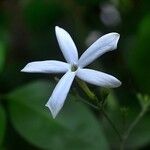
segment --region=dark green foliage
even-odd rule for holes
[[[81,97],[90,102],[91,99],[77,86],[72,85],[72,88],[66,101],[65,105],[56,119],[52,119],[51,115],[48,109],[45,105],[49,98],[55,86],[51,81],[55,81],[55,77],[60,78],[60,75],[38,74],[29,74],[21,73],[20,70],[29,62],[37,60],[46,60],[50,59],[57,60],[64,60],[56,40],[55,33],[55,26],[57,25],[63,28],[69,32],[75,41],[80,55],[87,48],[86,41],[87,36],[93,31],[102,34],[110,32],[116,32],[120,33],[121,37],[119,41],[117,50],[104,55],[91,64],[89,68],[106,72],[113,75],[122,81],[122,86],[116,89],[109,91],[109,95],[105,102],[105,107],[106,111],[122,134],[128,126],[129,126],[147,102],[142,101],[138,101],[137,94],[148,97],[150,93],[150,31],[150,0],[118,0],[114,1],[94,0],[24,0],[12,1],[2,0],[0,3],[0,150],[12,149],[39,150],[43,149],[54,150],[99,150],[118,149],[120,142],[116,134],[108,123],[98,111],[93,109],[89,106],[83,105]],[[137,126],[133,130],[127,141],[126,146],[127,149],[142,149],[150,147],[150,132],[149,110],[147,114],[142,118]],[[100,18],[102,11],[102,7],[106,4],[113,5],[119,12],[121,19],[120,23],[114,26],[106,26]],[[90,89],[101,99],[101,91],[106,96],[104,91],[100,88],[89,84]],[[32,81],[37,79],[37,83]]]

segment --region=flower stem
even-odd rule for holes
[[[122,140],[122,138],[118,130],[117,129],[117,128],[113,122],[109,117],[105,111],[104,112],[103,106],[99,104],[100,101],[97,97],[88,87],[86,83],[78,79],[77,82],[82,89],[89,97],[90,98],[94,100],[96,100],[97,104],[97,106],[95,106],[91,104],[88,102],[82,101],[85,103],[91,106],[103,114],[103,115],[107,120],[110,124],[118,136],[121,142]]]
[[[131,124],[127,130],[125,132],[122,138],[122,141],[120,146],[120,150],[124,150],[125,146],[125,144],[130,134],[134,128],[144,115],[146,113],[146,109],[142,109],[140,113],[139,114]]]
[[[106,112],[102,109],[101,111],[103,115],[107,120],[111,126],[118,136],[120,141],[122,141],[122,138],[120,133],[113,122],[109,117]]]
[[[81,98],[81,101],[86,104],[92,107],[97,110],[98,110],[100,109],[96,106],[85,100]]]

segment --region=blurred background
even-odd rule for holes
[[[76,95],[74,91],[74,84],[65,105],[57,118],[53,120],[50,113],[44,106],[57,82],[56,77],[59,79],[62,75],[34,74],[29,74],[21,73],[20,70],[29,62],[39,60],[60,60],[65,61],[58,45],[55,35],[55,25],[60,26],[69,32],[76,44],[80,56],[96,39],[105,34],[111,32],[118,32],[121,36],[119,41],[117,50],[105,54],[100,58],[93,62],[89,67],[98,70],[104,71],[115,76],[122,81],[122,86],[111,91],[108,97],[106,110],[120,131],[122,133],[139,113],[141,109],[138,94],[141,94],[140,99],[143,99],[150,94],[150,52],[149,48],[150,42],[150,0],[1,0],[0,3],[0,150],[13,150],[17,149],[28,150],[40,150],[44,149],[53,150],[97,150],[118,149],[119,141],[118,137],[104,118],[99,116],[97,112],[90,107],[81,102],[81,97]],[[135,149],[142,150],[150,148],[150,112],[146,114],[132,132],[126,144],[126,149]]]

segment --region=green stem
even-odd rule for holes
[[[124,150],[125,146],[125,144],[130,134],[134,128],[144,115],[146,113],[146,109],[142,109],[142,110],[139,114],[131,124],[127,130],[125,132],[123,136],[122,141],[120,146],[120,150]]]
[[[109,117],[104,110],[100,104],[99,106],[99,101],[95,94],[89,89],[86,83],[78,79],[77,78],[77,82],[82,89],[89,97],[89,98],[94,99],[95,99],[98,104],[98,107],[94,106],[95,105],[89,104],[90,103],[83,101],[88,104],[94,108],[100,111],[110,124],[118,136],[121,142],[122,140],[122,138],[114,123],[113,122]]]
[[[107,120],[112,127],[114,131],[115,131],[118,136],[121,142],[122,140],[122,138],[120,133],[113,122],[109,117],[105,111],[103,110],[100,111],[104,114],[103,115]]]
[[[99,100],[96,96],[88,87],[85,82],[81,81],[82,80],[77,80],[77,81],[79,85],[82,89],[89,97],[90,98],[93,100],[96,100],[98,106],[94,107],[96,106],[92,105],[89,103],[88,104],[94,108],[100,111],[107,120],[112,127],[115,132],[118,136],[121,142],[120,146],[120,150],[124,150],[125,146],[125,144],[130,134],[134,128],[144,115],[146,113],[147,109],[146,109],[147,107],[142,109],[138,116],[135,119],[131,124],[129,127],[121,137],[121,135],[117,128],[113,122],[109,117],[105,111],[104,110],[102,105],[100,105]]]
[[[82,102],[92,107],[97,110],[98,110],[100,109],[96,106],[81,98],[80,98]]]

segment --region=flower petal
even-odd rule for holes
[[[37,61],[29,63],[20,71],[22,72],[37,73],[62,73],[67,72],[70,68],[70,64],[68,64],[64,62],[53,60],[47,60],[45,61]]]
[[[73,64],[77,64],[78,60],[78,54],[77,49],[71,37],[68,32],[67,32],[63,29],[57,26],[56,25],[55,30],[57,39],[61,50],[67,62]]]
[[[50,110],[52,114],[53,118],[55,118],[57,114],[58,114],[60,110],[63,106],[68,93],[72,83],[75,76],[75,72],[72,72],[68,71],[60,80],[56,86],[49,100],[46,105]]]
[[[117,44],[120,36],[118,33],[110,33],[108,34],[107,34],[103,36],[100,38],[89,47],[81,56],[79,60],[79,65],[80,67],[84,67],[86,66],[96,59],[100,56],[109,51],[113,50],[117,48]]]
[[[112,88],[119,87],[121,84],[121,82],[116,78],[108,74],[101,72],[89,69],[78,69],[77,74],[78,77],[83,80],[91,84],[108,88]]]

